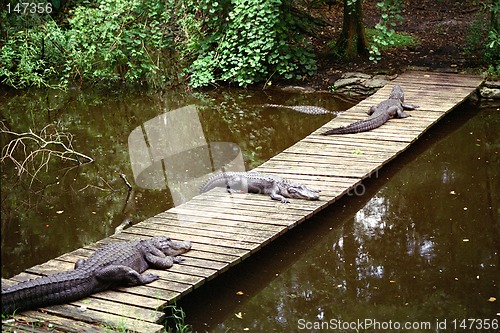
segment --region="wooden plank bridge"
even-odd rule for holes
[[[276,174],[321,190],[321,199],[317,201],[292,200],[286,205],[262,195],[248,194],[229,195],[222,189],[216,189],[144,221],[119,234],[76,250],[34,267],[8,280],[2,280],[3,286],[43,275],[72,269],[76,259],[88,257],[96,248],[110,242],[140,238],[165,234],[175,239],[193,241],[193,249],[185,255],[186,261],[165,271],[153,270],[161,278],[148,285],[103,292],[70,304],[48,307],[38,311],[28,311],[15,315],[15,320],[3,321],[2,330],[11,332],[26,330],[32,332],[101,332],[106,327],[125,328],[129,331],[146,332],[162,332],[164,315],[158,308],[171,303],[202,285],[241,261],[287,231],[337,200],[406,149],[436,122],[475,91],[483,80],[477,76],[424,72],[405,72],[391,83],[313,133],[255,169],[260,172]],[[380,128],[364,133],[343,135],[321,136],[317,134],[333,127],[342,126],[367,117],[366,112],[370,107],[387,98],[394,84],[402,85],[406,101],[420,105],[419,109],[410,112],[410,118],[391,120]]]

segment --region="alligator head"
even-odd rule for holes
[[[404,100],[404,94],[402,89],[399,85],[395,85],[392,89],[389,99],[393,99],[400,100],[403,104]]]
[[[310,200],[318,200],[319,198],[319,194],[320,190],[313,189],[308,187],[304,185],[292,184],[287,184],[283,190],[281,194],[285,196],[290,198]]]
[[[190,241],[172,241],[169,237],[163,236],[158,236],[160,237],[155,237],[151,240],[154,247],[158,248],[161,251],[168,256],[176,256],[184,253],[190,250],[192,245]]]

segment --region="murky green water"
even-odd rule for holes
[[[494,332],[500,323],[500,208],[499,204],[500,178],[500,106],[482,107],[470,104],[454,111],[425,135],[409,150],[357,189],[358,196],[346,197],[269,246],[243,264],[179,302],[187,314],[187,321],[199,332],[300,332],[332,331],[337,332],[456,332]]]
[[[8,158],[1,163],[2,277],[9,277],[27,268],[114,233],[116,227],[125,222],[137,222],[154,215],[188,199],[197,192],[198,184],[191,184],[187,191],[185,183],[211,171],[217,164],[234,161],[240,169],[252,168],[280,152],[334,117],[330,115],[312,116],[285,109],[262,108],[265,103],[296,105],[317,105],[333,110],[346,110],[352,103],[333,98],[330,94],[307,95],[257,91],[232,90],[197,93],[170,92],[162,94],[82,92],[32,91],[0,94],[1,121],[9,130],[20,133],[32,130],[37,133],[48,124],[58,124],[47,128],[45,132],[53,139],[57,131],[72,133],[74,149],[93,158],[95,162],[79,166],[71,162],[65,162],[48,153],[37,155],[33,162],[22,164],[27,158],[21,147],[11,156],[28,170],[18,177],[19,167]],[[124,174],[134,188],[130,193],[120,174]],[[1,137],[2,148],[13,137],[4,133]]]

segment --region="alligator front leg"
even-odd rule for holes
[[[185,259],[179,256],[174,257],[170,256],[163,256],[163,257],[151,254],[146,254],[145,258],[148,263],[153,267],[159,269],[167,269],[173,266],[174,263],[179,263],[183,261]]]
[[[409,117],[412,115],[402,112],[401,110],[400,112],[398,111],[396,119],[397,118],[404,118]]]
[[[102,282],[107,283],[123,285],[130,286],[134,286],[146,284],[153,282],[159,278],[157,275],[148,273],[144,274],[140,274],[135,270],[127,266],[123,265],[110,265],[101,269],[95,273],[96,279]]]
[[[289,200],[279,193],[279,186],[275,183],[274,182],[271,190],[269,193],[270,197],[275,200],[281,201],[283,203],[289,203]]]
[[[273,192],[269,194],[272,199],[281,201],[283,203],[289,203],[290,201],[288,199],[281,195]]]

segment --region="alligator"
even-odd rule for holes
[[[394,86],[388,99],[381,102],[377,105],[371,107],[367,113],[370,115],[367,119],[361,120],[346,126],[331,129],[321,134],[321,135],[342,134],[346,134],[357,133],[371,130],[380,127],[390,119],[394,117],[399,118],[405,118],[411,116],[403,112],[405,110],[412,110],[418,108],[418,105],[404,103],[404,94],[402,88],[398,85]]]
[[[149,268],[165,269],[170,268],[173,264],[181,262],[185,259],[177,256],[191,250],[191,243],[184,241],[172,241],[169,237],[160,236],[141,240],[113,243],[102,247],[97,250],[86,260],[80,259],[76,262],[74,270],[59,273],[25,281],[2,290],[1,293],[2,313],[7,314],[53,305],[72,302],[98,292],[121,286],[134,286],[147,284],[158,279],[157,275],[148,273],[140,274]]]
[[[320,191],[315,189],[310,188],[304,185],[296,184],[276,176],[254,172],[221,172],[208,179],[200,189],[200,193],[206,192],[216,187],[225,187],[229,193],[260,193],[269,195],[272,199],[287,203],[290,201],[286,198],[313,200],[318,200]]]
[[[341,112],[333,112],[322,107],[314,106],[292,106],[273,104],[264,104],[264,107],[279,108],[286,108],[294,110],[298,112],[314,115],[327,114],[338,114]]]

